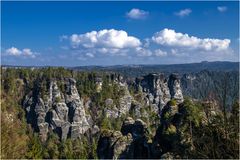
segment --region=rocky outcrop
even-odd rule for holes
[[[148,144],[147,135],[147,126],[145,122],[144,122],[140,119],[134,120],[130,117],[128,117],[124,122],[122,126],[121,131],[117,131],[103,130],[101,134],[100,138],[98,142],[98,147],[97,151],[99,159],[123,159],[150,158],[150,144]]]
[[[128,87],[126,83],[122,83],[120,87],[123,93],[123,96],[120,98],[119,103],[119,116],[124,115],[129,112],[131,105],[132,101],[132,97],[129,92]]]
[[[83,103],[78,93],[76,86],[76,82],[73,78],[69,78],[57,82],[64,86],[61,91],[55,80],[50,81],[48,87],[48,91],[42,95],[37,87],[35,93],[30,93],[25,99],[23,103],[27,113],[27,117],[28,123],[32,124],[33,128],[40,133],[41,138],[44,142],[46,140],[49,129],[50,129],[57,133],[61,139],[66,139],[68,135],[74,139],[85,133],[90,127],[91,123],[91,117],[86,115]]]
[[[81,100],[76,87],[76,81],[73,79],[69,79],[67,85],[66,85],[67,87],[65,99],[69,109],[71,110],[73,114],[69,114],[69,119],[71,123],[71,138],[75,139],[75,138],[79,137],[79,134],[83,134],[90,128],[90,124],[91,119],[90,117],[86,115],[82,100]]]
[[[178,76],[176,74],[172,74],[167,78],[162,74],[150,74],[145,76],[141,79],[137,79],[136,81],[137,87],[138,90],[142,91],[145,95],[146,99],[145,98],[146,104],[150,105],[156,112],[160,112],[161,110],[167,103],[170,99],[176,99],[178,103],[184,102],[183,101],[183,97],[180,84],[180,80]]]
[[[146,96],[148,99],[150,104],[154,106],[156,109],[157,112],[158,110],[158,109],[163,107],[170,99],[171,98],[170,96],[167,80],[162,74],[150,74],[146,76],[145,75],[141,83],[142,91],[148,94]]]
[[[180,77],[177,76],[179,75],[173,74],[172,74],[169,76],[168,85],[171,97],[171,99],[175,99],[178,103],[182,103],[183,101],[183,96],[180,84],[181,84],[180,81]]]
[[[28,123],[32,124],[35,131],[39,132],[43,141],[46,140],[48,132],[51,130],[58,134],[61,139],[65,139],[68,137],[75,139],[79,137],[87,131],[93,124],[93,122],[90,115],[86,114],[84,105],[76,87],[76,81],[72,78],[64,78],[66,79],[55,80],[53,79],[49,81],[45,80],[36,83],[35,89],[30,93],[26,97],[23,104],[26,110]],[[109,82],[113,84],[117,84],[119,88],[119,97],[118,102],[113,102],[113,99],[109,98],[105,100],[105,107],[102,111],[106,116],[106,117],[115,119],[126,115],[130,112],[134,113],[134,118],[144,118],[148,119],[148,115],[150,112],[159,113],[169,100],[174,99],[180,104],[183,100],[179,77],[176,75],[170,75],[168,79],[162,74],[150,74],[141,78],[137,79],[134,83],[141,98],[135,100],[136,96],[130,94],[129,85],[126,79],[119,75],[115,74],[110,76],[109,77]],[[85,103],[87,108],[90,110],[92,104],[90,99],[87,100],[89,101]],[[135,126],[134,131],[138,131],[139,125],[137,128],[135,123],[139,123],[137,119],[131,126]],[[100,76],[95,80],[98,86],[102,81]],[[128,132],[134,137],[140,134],[130,131]],[[97,92],[101,93],[101,88]]]
[[[153,158],[164,157],[172,159],[180,158],[180,157],[184,158],[186,153],[185,151],[193,151],[193,135],[192,131],[194,127],[201,125],[206,125],[206,114],[196,106],[193,106],[193,101],[187,100],[184,103],[176,104],[169,102],[163,109],[161,115],[161,121],[153,141],[152,148]]]
[[[124,122],[122,126],[121,131],[123,135],[131,134],[133,138],[132,146],[133,150],[133,152],[132,154],[134,159],[138,159],[139,158],[143,159],[150,158],[151,156],[150,145],[148,142],[149,138],[148,135],[149,135],[146,123],[140,119],[134,120],[130,117],[128,117]]]
[[[103,159],[129,159],[133,158],[132,153],[133,152],[131,146],[131,144],[133,140],[131,134],[128,134],[125,136],[124,137],[120,131],[103,130],[100,137],[98,142],[98,146],[97,150],[98,158]]]
[[[117,118],[122,116],[128,114],[131,107],[132,102],[133,98],[130,93],[128,87],[128,85],[123,77],[119,75],[112,75],[112,81],[113,83],[118,85],[119,89],[119,96],[118,105],[114,104],[113,105],[113,100],[109,98],[105,100],[105,103],[106,107],[104,110],[105,113],[108,118]]]

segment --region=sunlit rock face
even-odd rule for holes
[[[86,115],[83,103],[80,97],[76,87],[76,82],[73,78],[69,78],[60,81],[61,85],[64,86],[62,91],[59,87],[56,80],[49,81],[48,90],[44,94],[39,92],[38,89],[26,96],[23,104],[26,110],[28,123],[32,125],[35,130],[39,132],[41,137],[42,141],[46,140],[49,129],[53,130],[54,132],[58,134],[61,139],[66,139],[68,135],[74,139],[80,136],[86,132],[90,128],[91,118],[90,116]]]
[[[146,102],[154,108],[156,112],[159,112],[167,103],[170,99],[176,99],[177,103],[179,103],[183,102],[183,97],[180,82],[180,80],[178,76],[174,74],[172,74],[168,77],[167,77],[162,74],[148,74],[141,79],[136,81],[136,84],[141,84],[137,86],[146,96]]]
[[[183,101],[183,96],[181,86],[180,77],[176,74],[171,74],[169,77],[168,81],[168,85],[171,97],[171,99],[175,99],[178,103],[182,103]]]

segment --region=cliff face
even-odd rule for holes
[[[226,105],[230,108],[234,99],[238,99],[239,95],[239,71],[224,72],[220,71],[216,72],[212,72],[207,70],[203,70],[203,71],[197,73],[185,74],[180,78],[182,90],[184,95],[195,99],[202,100],[214,100],[212,99],[218,100],[222,98],[224,91],[226,94],[225,101]]]
[[[76,139],[86,132],[93,124],[91,116],[86,114],[85,108],[82,100],[76,87],[76,80],[72,78],[67,78],[60,80],[52,80],[46,83],[39,81],[36,86],[35,89],[26,96],[23,105],[27,114],[27,120],[40,135],[44,142],[50,129],[59,135],[59,137],[63,140],[69,137]],[[110,107],[106,107],[104,111],[107,117],[113,118],[117,118],[128,114],[131,109],[134,109],[136,117],[147,117],[148,113],[140,110],[149,105],[155,113],[159,113],[169,100],[175,98],[179,104],[183,101],[183,98],[179,80],[176,75],[172,75],[168,78],[165,78],[164,75],[150,74],[144,77],[140,82],[135,81],[135,83],[142,94],[145,105],[142,104],[133,98],[129,91],[127,82],[120,76],[113,77],[113,83],[117,85],[122,94],[119,97],[118,105],[114,104],[111,98],[105,100],[105,105]],[[97,87],[97,92],[101,95],[101,90]],[[98,80],[98,83],[102,83],[102,80]],[[39,92],[44,89],[44,91]]]
[[[70,78],[69,79],[65,79],[61,82],[64,87],[64,91],[60,91],[56,81],[52,80],[49,84],[47,92],[46,92],[43,97],[37,88],[34,92],[28,94],[25,99],[23,104],[26,110],[27,114],[27,121],[32,124],[33,128],[38,131],[43,141],[47,140],[46,139],[50,128],[51,129],[58,134],[61,139],[66,139],[68,135],[73,139],[78,137],[86,132],[90,128],[91,118],[87,115],[86,115],[83,103],[80,97],[76,87],[76,81]]]
[[[150,74],[148,75],[143,77],[143,78],[140,82],[140,89],[146,95],[147,103],[155,108],[156,112],[159,112],[167,103],[170,99],[176,99],[178,103],[184,102],[183,101],[183,97],[181,88],[180,84],[180,80],[178,76],[174,74],[172,74],[167,78],[162,74]]]

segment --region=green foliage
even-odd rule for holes
[[[189,99],[185,99],[184,102],[184,106],[186,110],[186,118],[189,122],[190,121],[194,123],[194,125],[198,127],[200,124],[202,120],[202,118],[203,118],[201,113],[203,113],[202,106],[198,104],[193,104],[193,102]]]
[[[98,159],[97,155],[97,151],[98,139],[97,137],[92,137],[92,142],[90,147],[91,148],[90,157],[90,158],[94,159]]]
[[[15,75],[15,71],[10,71],[10,69],[8,74],[7,72],[7,78],[11,77],[12,81],[17,82],[5,87],[1,87],[1,158],[5,159],[9,159],[24,158],[25,154],[27,150],[27,142],[29,138],[26,133],[27,131],[27,126],[25,118],[25,113],[19,103],[19,100],[21,100],[23,93],[22,89],[23,90],[22,84],[17,81],[14,77]],[[5,81],[4,77],[1,82],[8,83],[8,81]],[[9,84],[4,84],[7,85]]]
[[[176,100],[175,99],[171,99],[169,102],[169,105],[172,106],[176,106]]]
[[[62,159],[73,159],[73,146],[72,141],[71,139],[67,139],[67,140],[61,142],[60,153],[61,160]]]
[[[31,159],[41,159],[42,157],[42,149],[43,151],[42,146],[40,140],[37,134],[35,133],[34,135],[30,137],[30,142],[29,140],[28,148],[29,148],[26,154],[26,158]]]
[[[176,134],[176,127],[173,125],[171,123],[165,131],[164,134],[169,135]]]
[[[64,93],[65,91],[65,84],[59,81],[57,81],[57,84],[61,92]]]
[[[85,137],[81,137],[81,139],[74,140],[73,143],[73,158],[76,159],[87,159],[88,157],[89,152],[90,148],[88,147],[91,147],[87,144],[89,144],[87,138]]]
[[[62,100],[61,99],[60,97],[56,97],[55,102],[58,103]]]
[[[57,135],[53,133],[50,133],[46,142],[44,145],[43,156],[43,158],[52,159],[56,159],[58,158],[60,154],[59,150],[58,146],[59,148],[60,143],[59,139]]]
[[[112,127],[110,120],[105,116],[104,117],[102,120],[100,125],[101,129],[111,129]]]
[[[165,120],[167,120],[171,117],[171,113],[170,112],[166,112],[163,116]]]
[[[194,158],[204,158],[223,159],[221,158],[228,159],[234,159],[238,158],[239,154],[239,139],[238,135],[236,136],[231,136],[230,137],[233,126],[231,125],[228,126],[228,130],[229,132],[227,137],[224,129],[223,116],[216,116],[214,121],[208,124],[195,129],[194,132],[194,136],[193,143],[195,147],[195,150],[187,154],[191,155]]]

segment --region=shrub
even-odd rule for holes
[[[167,129],[166,128],[165,134],[169,135],[176,134],[176,127],[174,125],[170,124]]]
[[[169,102],[169,105],[172,106],[176,106],[176,100],[175,99],[171,99]]]
[[[60,97],[56,97],[55,102],[58,103],[60,102],[61,98]]]
[[[164,119],[167,120],[171,117],[171,116],[170,112],[166,112],[164,115]]]

